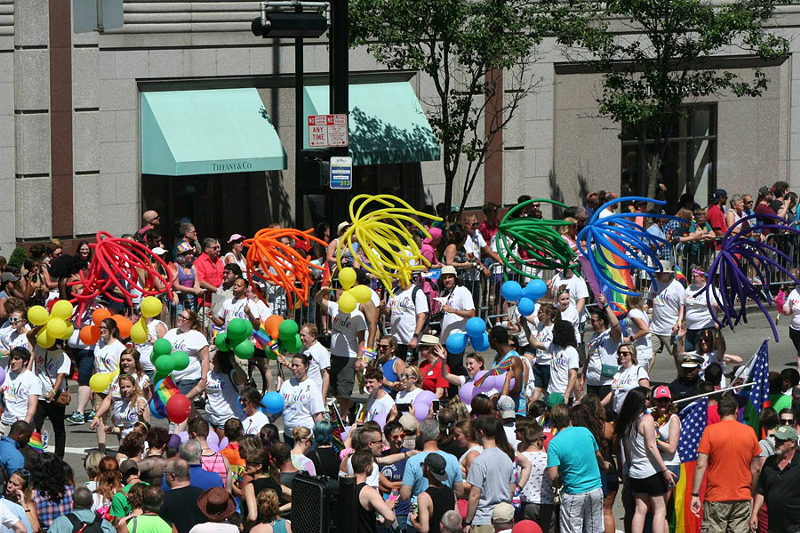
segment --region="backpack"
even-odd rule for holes
[[[93,522],[84,522],[77,518],[77,517],[73,512],[66,515],[73,526],[72,533],[104,533],[101,526],[103,519],[102,517],[96,514]]]

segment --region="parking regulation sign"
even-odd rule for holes
[[[313,148],[334,147],[347,147],[349,143],[348,134],[348,116],[345,114],[330,114],[326,115],[311,115],[307,117],[308,137],[308,145]]]
[[[352,157],[346,156],[332,156],[330,160],[330,188],[333,190],[350,190],[352,187]]]

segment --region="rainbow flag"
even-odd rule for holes
[[[689,284],[687,277],[685,275],[677,264],[675,264],[674,267],[675,275],[675,279],[676,279],[681,283],[684,288],[687,288]]]
[[[489,376],[494,376],[509,372],[513,367],[513,356],[507,356],[499,362],[494,362],[492,368],[481,377],[473,382],[475,387],[480,387]]]
[[[270,337],[267,333],[263,325],[259,329],[254,331],[252,335],[252,339],[256,347],[263,350],[268,346],[271,341]]]
[[[34,431],[31,436],[28,443],[30,447],[39,453],[43,453],[47,445],[46,441],[40,433]]]
[[[170,398],[181,393],[170,376],[168,376],[157,384],[151,401],[152,403],[152,407],[160,414],[165,417],[167,416],[166,405]]]
[[[331,422],[333,430],[333,446],[336,451],[340,452],[345,449],[344,440],[343,442],[344,425],[338,409],[334,403],[331,412]]]
[[[708,415],[708,398],[703,398],[690,404],[679,413],[682,429],[678,444],[678,451],[682,462],[681,464],[680,477],[673,492],[674,513],[670,513],[670,531],[677,533],[699,533],[702,521],[702,513],[699,518],[693,514],[690,509],[695,470],[698,454],[697,450],[700,439],[707,425]],[[702,503],[705,487],[701,486],[700,494]]]
[[[596,262],[599,266],[611,280],[619,286],[624,287],[630,291],[635,292],[636,287],[633,281],[629,264],[623,258],[625,252],[623,247],[614,241],[615,250],[606,248],[602,246],[595,247],[593,251]],[[625,305],[625,294],[616,290],[613,286],[603,283],[601,289],[606,298],[607,302],[612,306],[617,314],[626,313],[627,309]]]

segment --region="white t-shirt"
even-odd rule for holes
[[[588,361],[587,366],[586,381],[587,385],[598,386],[609,385],[617,371],[618,367],[616,351],[619,345],[619,341],[614,340],[611,334],[610,328],[602,332],[593,334],[590,340],[587,344],[587,353]]]
[[[263,426],[269,423],[268,417],[260,411],[256,411],[252,416],[246,417],[242,420],[244,434],[252,434],[257,435]]]
[[[31,329],[26,324],[25,333],[18,333],[15,327],[2,328],[3,330],[0,334],[0,346],[4,354],[8,354],[14,347],[20,347],[29,348],[29,343],[27,337],[27,332]]]
[[[293,427],[306,427],[312,430],[315,423],[312,415],[318,413],[323,413],[326,408],[319,389],[313,381],[308,378],[302,382],[298,382],[296,377],[283,382],[279,392],[284,399],[283,419],[286,432],[290,434]]]
[[[686,299],[686,290],[679,281],[673,279],[669,284],[659,288],[653,299],[653,303],[652,320],[650,324],[650,333],[665,336],[672,335],[672,327],[677,323],[681,305],[685,305]]]
[[[450,306],[460,311],[471,310],[475,309],[474,303],[471,292],[465,286],[456,286],[451,294],[448,295],[444,305]],[[455,313],[445,312],[441,322],[441,331],[440,340],[443,344],[451,333],[466,333],[466,322],[470,319],[461,317]]]
[[[114,426],[121,428],[121,437],[127,435],[139,419],[139,408],[143,407],[147,409],[145,397],[138,396],[134,402],[121,398],[112,402],[112,421]]]
[[[369,398],[366,407],[367,412],[366,416],[366,420],[369,421],[374,419],[376,415],[390,412],[395,403],[390,394],[386,393],[381,399],[374,399],[371,395]]]
[[[482,259],[481,255],[481,251],[487,244],[479,230],[475,229],[467,238],[464,244],[464,249],[468,254],[472,254],[477,259]],[[464,270],[462,274],[463,279],[472,281],[480,279],[481,271],[479,268],[470,268]]]
[[[223,427],[226,421],[232,418],[237,418],[241,419],[245,418],[239,400],[239,393],[236,389],[230,377],[224,373],[218,373],[212,368],[207,374],[205,391],[206,397],[206,404],[205,409],[208,416],[208,422],[217,427]]]
[[[377,490],[379,489],[380,473],[380,468],[377,463],[373,462],[372,474],[366,478],[365,483],[369,486],[373,487]],[[339,471],[339,478],[347,475],[353,476],[354,474],[351,461],[352,457],[348,457],[346,464],[346,472]]]
[[[429,310],[427,298],[423,290],[419,287],[413,284],[406,289],[396,294],[391,294],[388,303],[388,307],[391,313],[390,324],[391,332],[395,337],[399,344],[408,344],[413,337],[416,329],[416,315],[422,313],[427,313]],[[416,297],[412,300],[412,295],[416,292]]]
[[[575,334],[576,342],[580,345],[582,342],[580,331],[580,319],[576,309],[574,305],[570,304],[566,310],[561,311],[561,319],[570,322],[573,326]]]
[[[318,386],[321,394],[323,383],[322,370],[330,369],[330,352],[318,341],[310,347],[304,348],[303,352],[309,359],[308,377]]]
[[[693,330],[704,329],[714,327],[715,323],[707,306],[707,296],[704,286],[702,289],[691,284],[686,291],[686,298],[685,325],[688,330]],[[712,288],[712,294],[710,296],[712,304],[716,304],[716,300],[713,294],[720,295],[717,290]]]
[[[0,389],[3,393],[5,405],[5,409],[0,420],[3,424],[10,425],[19,420],[25,420],[28,408],[28,399],[30,395],[42,396],[42,390],[41,383],[34,373],[24,369],[20,374],[16,374],[10,371],[7,373],[6,378]]]
[[[634,345],[636,349],[637,359],[643,366],[653,358],[652,341],[651,333],[648,334],[635,340]],[[637,308],[633,308],[628,311],[628,320],[626,322],[628,326],[628,336],[636,335],[640,331],[632,319],[637,318],[643,320],[645,324],[649,326],[649,320],[646,313],[642,310]]]
[[[705,370],[710,364],[715,363],[719,364],[722,369],[722,377],[720,383],[720,387],[722,388],[726,387],[726,381],[725,377],[726,367],[724,359],[724,353],[721,358],[717,350],[702,354],[698,352],[697,355],[700,355],[703,359],[699,376],[701,379],[705,379]]]
[[[119,376],[116,376],[109,385],[109,386],[105,392],[111,395],[114,401],[121,401],[119,381]],[[137,376],[136,380],[139,387],[140,391],[144,392],[149,387],[150,383],[149,377],[144,373]]]
[[[627,368],[620,366],[611,383],[613,395],[613,402],[612,407],[614,412],[619,413],[627,393],[631,390],[639,386],[640,379],[649,379],[646,369],[638,365],[633,365]]]
[[[399,392],[394,400],[396,404],[412,404],[416,398],[423,390],[422,388],[418,387],[412,391],[408,391],[404,390]]]
[[[577,306],[578,299],[586,298],[588,302],[589,294],[588,287],[585,281],[579,275],[575,274],[568,278],[563,277],[562,273],[558,272],[552,277],[552,291],[555,296],[559,287],[566,286],[569,292],[571,306]],[[584,323],[587,320],[588,314],[585,304],[580,316],[580,323]]]
[[[158,335],[156,329],[158,325],[162,325],[166,330],[167,328],[165,323],[157,319],[152,319],[147,325],[148,340],[145,342],[140,344],[136,344],[136,348],[140,355],[139,360],[144,370],[151,372],[156,371],[151,359],[153,344],[150,339],[157,339]]]
[[[170,342],[173,347],[173,351],[184,351],[189,357],[189,364],[187,368],[181,371],[175,370],[172,374],[172,378],[176,383],[183,380],[199,380],[202,375],[201,357],[200,353],[204,348],[208,347],[208,342],[205,336],[197,330],[190,330],[184,333],[177,328],[173,328],[167,332],[164,338]]]
[[[565,394],[569,381],[569,370],[579,368],[579,355],[576,349],[570,346],[564,347],[551,343],[550,347],[551,353],[551,372],[549,385],[547,390],[548,394],[553,393]]]
[[[239,299],[231,298],[225,300],[220,307],[217,313],[218,318],[224,319],[224,325],[227,326],[233,318],[241,318],[249,321],[249,316],[245,313],[244,308],[248,303],[248,299],[244,297]]]
[[[793,289],[786,299],[785,305],[787,305],[792,313],[790,328],[796,330],[800,330],[800,294],[797,289]]]
[[[107,346],[101,338],[94,348],[94,367],[96,372],[101,373],[108,373],[113,372],[118,368],[120,356],[126,347],[120,340],[113,339]]]
[[[328,314],[332,320],[331,349],[331,355],[334,356],[354,358],[358,356],[358,340],[357,333],[367,329],[365,318],[361,311],[355,310],[349,314],[340,312],[338,304],[334,302],[328,302]]]
[[[544,322],[537,322],[535,330],[530,330],[536,340],[546,345],[543,349],[536,348],[536,358],[535,363],[538,365],[550,365],[552,358],[550,347],[553,337],[552,333],[553,327],[552,325],[545,325]]]
[[[11,529],[16,523],[20,521],[18,517],[11,512],[2,500],[0,500],[0,524],[5,528]]]
[[[43,397],[48,395],[52,390],[59,373],[69,375],[71,361],[62,349],[47,350],[37,345],[34,349],[33,355],[34,359],[34,365],[33,369],[41,384]],[[67,378],[62,381],[59,392],[67,389]]]

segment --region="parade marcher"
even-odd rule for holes
[[[611,385],[618,366],[616,353],[622,338],[622,329],[616,315],[611,307],[605,304],[605,298],[602,294],[598,296],[598,302],[605,307],[590,311],[590,321],[594,332],[587,345],[587,357],[581,379],[586,391],[603,399],[611,390]]]
[[[3,429],[2,433],[8,435],[11,427],[15,421],[23,420],[29,424],[33,422],[42,393],[41,383],[34,373],[28,370],[28,364],[32,356],[26,347],[15,347],[10,351],[8,369],[5,381],[0,388],[3,394],[5,408],[0,419],[0,423]]]
[[[38,401],[36,413],[32,422],[37,432],[41,433],[45,419],[49,419],[52,425],[55,436],[55,453],[61,460],[64,456],[66,443],[65,416],[66,406],[65,402],[70,402],[70,395],[66,394],[71,361],[62,348],[63,342],[59,340],[50,349],[45,349],[38,345],[34,335],[29,336],[33,348],[33,371],[39,379],[42,389],[42,394]],[[37,327],[34,331],[41,329]]]
[[[303,344],[303,354],[307,356],[309,360],[309,364],[308,377],[320,388],[321,396],[325,401],[330,384],[330,376],[331,358],[329,350],[317,340],[318,331],[317,326],[311,323],[306,323],[301,326],[299,332],[301,340]]]
[[[120,374],[117,379],[118,394],[110,392],[104,396],[103,403],[97,407],[95,416],[89,428],[94,429],[101,426],[101,421],[110,411],[112,415],[111,425],[102,424],[104,432],[117,434],[121,440],[131,431],[138,420],[148,421],[150,411],[145,398],[135,376],[128,374]]]
[[[385,308],[390,318],[390,332],[396,337],[398,344],[398,356],[408,361],[410,356],[408,351],[412,352],[416,349],[426,322],[429,309],[428,300],[422,288],[410,282],[401,282],[397,290],[391,294]]]
[[[284,441],[291,446],[295,443],[292,437],[292,429],[296,427],[305,427],[312,430],[315,423],[320,421],[325,411],[325,405],[319,390],[316,385],[308,376],[309,360],[304,354],[294,354],[290,366],[294,377],[283,382],[279,392],[284,400],[284,407],[282,414],[284,425]]]
[[[247,377],[244,371],[234,360],[235,355],[231,352],[215,351],[212,360],[212,368],[207,374],[204,391],[206,400],[205,409],[209,424],[214,428],[220,438],[223,437],[225,423],[232,418],[245,419],[239,400],[239,392],[246,385]]]
[[[557,320],[553,327],[553,339],[550,346],[551,360],[550,382],[547,391],[548,395],[555,393],[563,395],[565,401],[569,402],[571,396],[579,397],[577,382],[578,377],[579,357],[573,324],[565,320]]]
[[[603,398],[603,404],[607,405],[611,403],[613,412],[619,414],[626,396],[629,391],[637,387],[650,387],[650,381],[646,369],[638,364],[636,347],[633,343],[627,342],[619,345],[617,352],[619,366],[617,371],[614,375],[611,386],[612,391]]]
[[[654,355],[660,353],[665,349],[673,357],[676,367],[680,372],[680,365],[679,354],[676,350],[676,337],[684,321],[686,290],[680,282],[674,278],[674,268],[671,262],[666,260],[660,260],[661,271],[656,274],[656,286],[652,301],[652,317],[649,327],[651,334],[652,348]]]
[[[184,351],[189,357],[189,365],[183,370],[174,370],[171,376],[181,393],[191,400],[203,393],[210,365],[209,360],[209,345],[207,340],[200,330],[200,320],[197,314],[190,310],[184,310],[177,316],[177,327],[170,330],[163,337],[171,343],[173,351]],[[182,431],[185,427],[185,422],[176,426],[176,431]]]

